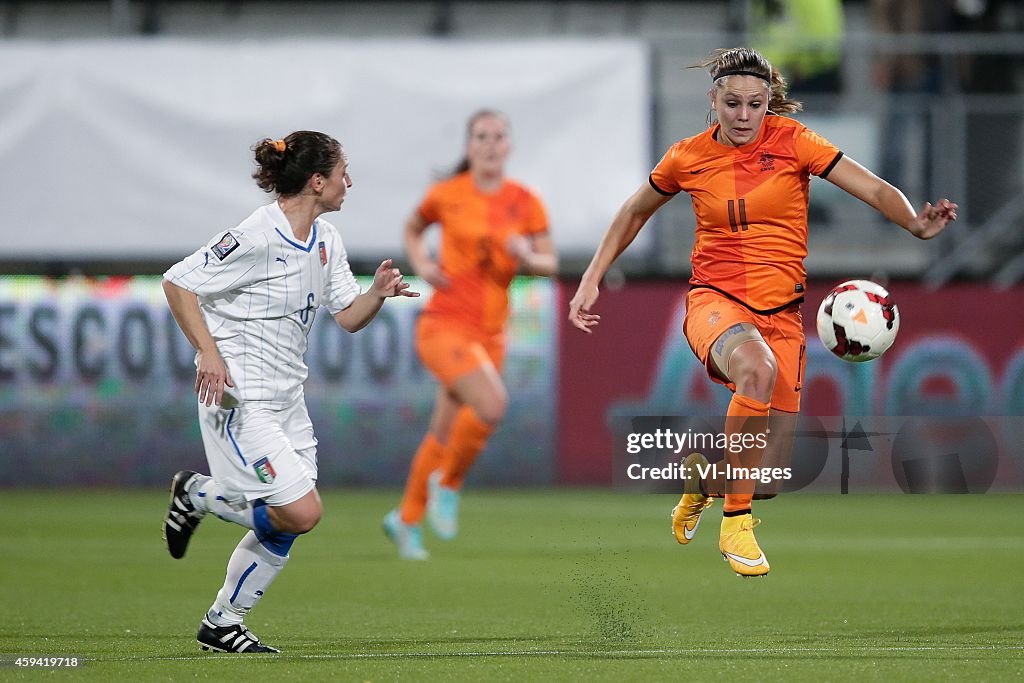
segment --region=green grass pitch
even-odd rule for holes
[[[226,559],[243,530],[211,517],[203,521],[184,560],[169,558],[158,533],[167,493],[153,492],[6,491],[1,498],[0,654],[87,656],[89,662],[74,671],[48,672],[65,680],[468,680],[718,680],[727,675],[749,680],[1002,680],[1024,676],[1024,496],[814,496],[797,494],[758,504],[758,537],[773,567],[765,579],[739,579],[716,552],[720,503],[707,513],[695,543],[685,547],[676,545],[668,528],[671,497],[576,490],[467,492],[460,538],[448,544],[426,536],[433,558],[424,564],[399,561],[379,530],[379,520],[399,496],[397,492],[331,491],[324,494],[326,513],[320,526],[293,546],[291,563],[246,622],[264,641],[282,648],[281,655],[243,656],[203,653],[193,640],[198,621],[221,583]],[[44,672],[19,670],[5,663],[0,680],[38,680]]]

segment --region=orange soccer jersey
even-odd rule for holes
[[[827,176],[843,154],[832,144],[795,120],[768,114],[756,141],[738,148],[725,146],[716,141],[719,126],[673,144],[652,173],[649,182],[661,194],[674,194],[684,190],[691,196],[696,218],[696,238],[692,258],[692,285],[713,288],[739,301],[760,314],[778,310],[801,298],[806,288],[807,220],[809,175]]]
[[[430,223],[439,222],[442,226],[439,264],[450,283],[449,287],[435,291],[424,312],[432,316],[443,317],[470,331],[488,336],[502,332],[508,313],[508,288],[519,264],[506,247],[508,240],[514,233],[526,236],[547,232],[548,221],[544,206],[533,193],[514,181],[506,180],[496,192],[486,193],[477,189],[469,171],[433,185],[418,209],[423,219]]]

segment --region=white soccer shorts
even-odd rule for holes
[[[222,489],[228,504],[240,505],[262,498],[269,506],[282,506],[298,500],[314,488],[317,474],[316,440],[304,400],[287,407],[279,409],[261,407],[259,402],[242,403],[232,409],[223,409],[215,405],[208,406],[200,402],[198,406],[200,427],[211,475]]]

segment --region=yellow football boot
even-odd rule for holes
[[[700,480],[697,465],[706,471],[709,462],[702,454],[694,452],[688,455],[682,463],[683,471],[686,475],[683,494],[679,502],[673,509],[671,514],[673,534],[679,544],[687,544],[694,538],[703,512],[713,504],[713,498],[704,495],[700,489]]]
[[[745,577],[762,576],[768,574],[770,567],[768,561],[758,544],[752,529],[759,524],[761,520],[753,518],[749,512],[743,515],[728,517],[723,517],[721,527],[720,550],[732,569],[741,576]]]

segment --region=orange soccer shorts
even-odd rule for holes
[[[447,319],[429,314],[421,314],[416,327],[416,349],[424,365],[446,387],[450,387],[455,381],[491,362],[500,373],[502,368],[505,354],[504,334],[488,335],[474,332]]]
[[[711,348],[721,334],[737,323],[751,323],[756,327],[775,356],[778,370],[771,400],[771,408],[794,413],[799,412],[801,391],[806,361],[805,338],[799,304],[795,303],[776,313],[766,315],[758,314],[739,303],[710,288],[693,288],[686,294],[686,312],[683,325],[683,333],[694,353],[706,368],[711,379],[735,391],[735,385],[729,382],[714,370],[711,359]]]

